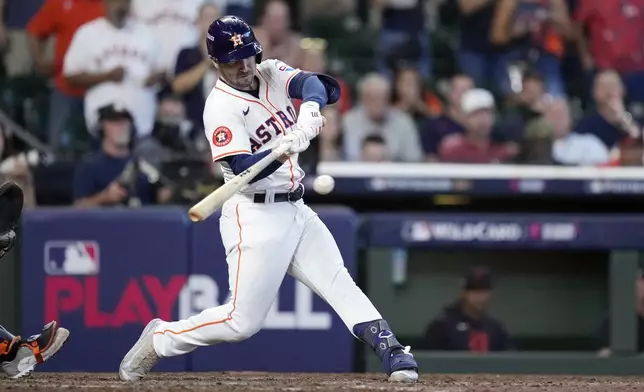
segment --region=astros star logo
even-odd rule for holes
[[[234,34],[229,40],[233,42],[234,47],[236,47],[243,44],[242,35],[240,34]]]
[[[227,145],[231,142],[232,138],[232,133],[229,128],[224,126],[220,126],[213,132],[212,141],[214,145],[218,147],[222,147]]]

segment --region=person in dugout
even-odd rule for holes
[[[507,332],[503,324],[488,315],[487,308],[491,298],[492,280],[489,268],[478,266],[473,268],[466,274],[460,296],[455,303],[445,308],[428,326],[425,337],[425,348],[429,350],[452,351],[465,351],[481,353],[509,350],[511,343]]]
[[[45,362],[56,354],[69,338],[70,332],[60,326],[57,321],[51,321],[43,327],[42,331],[25,339],[19,336],[15,336],[0,325],[0,368],[9,378],[16,379],[30,375],[36,365]],[[0,186],[0,259],[13,247],[16,240],[16,228],[23,208],[23,193],[20,187],[13,182],[6,182]]]

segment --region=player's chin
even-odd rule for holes
[[[253,74],[249,74],[247,75],[246,75],[238,77],[237,82],[238,85],[243,86],[247,86],[249,89],[252,84],[254,76]]]

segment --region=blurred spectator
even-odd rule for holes
[[[528,71],[523,74],[520,91],[513,97],[512,101],[504,111],[504,115],[502,120],[504,136],[508,139],[513,140],[521,140],[524,136],[524,130],[531,126],[532,122],[542,119],[546,104],[552,99],[552,95],[546,94],[544,80],[538,72]]]
[[[639,137],[628,137],[621,140],[611,154],[611,159],[606,166],[620,166],[625,167],[636,166],[640,166],[644,165],[644,141],[641,136]]]
[[[335,20],[340,20],[345,16],[356,13],[358,0],[317,0],[315,1],[302,1],[300,5],[300,18],[304,21],[308,21],[317,18],[338,18]]]
[[[135,141],[132,115],[124,108],[111,105],[99,109],[99,117],[100,127],[99,134],[101,142],[101,149],[87,157],[77,166],[74,178],[73,190],[75,205],[79,207],[92,207],[136,203],[137,199],[142,204],[153,204],[155,197],[155,190],[149,182],[146,177],[137,172],[133,166],[131,152]]]
[[[85,119],[90,133],[95,134],[97,125],[98,109],[120,99],[133,116],[137,134],[142,137],[152,132],[156,107],[155,86],[165,78],[165,72],[159,68],[158,53],[158,43],[148,28],[130,17],[130,0],[105,0],[106,17],[97,19],[83,26],[76,32],[64,60],[64,74],[70,86],[87,88],[84,104]]]
[[[332,105],[330,106],[325,106],[320,113],[326,118],[326,124],[317,139],[319,144],[318,148],[319,154],[319,162],[343,161],[342,142],[341,116],[336,105]]]
[[[553,127],[545,117],[541,117],[531,121],[525,129],[520,144],[519,153],[515,161],[517,164],[540,165],[552,165],[557,164],[553,158],[553,151],[554,137]]]
[[[31,151],[27,153],[22,152],[20,153],[14,148],[13,137],[9,136],[4,126],[0,126],[0,184],[9,181],[14,181],[22,188],[24,196],[24,204],[27,208],[36,206],[35,197],[35,192],[32,173],[31,166],[37,164],[38,155],[38,151]]]
[[[174,71],[175,77],[172,83],[172,89],[175,94],[182,96],[187,112],[188,117],[197,128],[203,129],[203,111],[205,100],[215,85],[218,78],[217,72],[207,53],[206,44],[206,37],[210,24],[221,16],[220,9],[212,3],[206,3],[202,4],[196,23],[201,37],[196,46],[182,49],[178,55]]]
[[[636,300],[635,309],[637,313],[637,343],[638,352],[644,352],[644,277],[643,272],[640,268],[637,273],[636,282]],[[612,355],[612,351],[610,347],[610,318],[607,316],[602,322],[599,329],[598,338],[598,344],[599,348],[598,355],[602,357],[608,357]]]
[[[579,38],[578,43],[579,52],[584,68],[590,72],[597,70],[613,69],[620,73],[626,84],[630,100],[644,102],[644,38],[644,0],[629,0],[616,4],[610,1],[598,0],[579,0],[575,19],[578,25]]]
[[[374,0],[373,5],[373,24],[380,29],[380,35],[376,59],[379,72],[390,76],[392,71],[400,60],[417,64],[418,73],[425,79],[430,77],[432,70],[429,33],[425,28],[425,6],[427,2],[432,0]]]
[[[362,145],[361,162],[380,163],[389,161],[387,153],[387,147],[385,141],[381,136],[377,135],[368,135],[363,141]]]
[[[70,0],[66,1],[52,0],[47,0],[28,24],[27,29],[29,34],[30,48],[36,69],[41,75],[54,78],[54,87],[49,99],[47,142],[54,150],[58,150],[61,140],[61,133],[69,119],[74,113],[82,113],[85,88],[75,88],[69,85],[63,74],[63,66],[64,58],[74,35],[81,25],[105,15],[103,0]],[[53,59],[46,58],[46,43],[48,39],[55,36],[55,45]]]
[[[141,139],[137,143],[135,150],[135,155],[144,159],[158,170],[160,170],[163,163],[168,161],[176,154],[183,154],[194,153],[195,149],[193,139],[197,134],[191,121],[187,119],[185,106],[180,98],[175,96],[170,95],[162,98],[159,103],[157,116],[153,133]]]
[[[458,46],[458,64],[461,71],[473,78],[476,86],[493,90],[497,89],[507,78],[507,68],[503,66],[502,47],[492,44],[490,36],[497,0],[457,0],[460,13],[460,34]]]
[[[496,142],[492,139],[492,133],[495,123],[495,104],[493,96],[489,91],[482,89],[471,89],[464,93],[461,100],[461,109],[465,116],[465,134],[454,134],[444,138],[439,148],[439,157],[442,162],[463,163],[498,163],[509,162],[517,155],[518,149],[513,144],[503,144]]]
[[[597,165],[606,163],[609,158],[609,152],[605,145],[594,134],[580,134],[571,132],[572,128],[572,122],[569,104],[565,99],[556,99],[548,105],[545,114],[545,119],[552,128],[554,139],[554,143],[552,149],[552,156],[555,162],[565,165]]]
[[[133,18],[149,26],[158,42],[158,66],[166,70],[169,76],[174,74],[177,56],[182,48],[195,46],[200,37],[198,28],[194,23],[198,16],[200,7],[205,0],[183,0],[179,1],[173,0],[132,0],[131,10]]]
[[[530,71],[523,73],[522,82],[522,87],[520,91],[515,97],[515,105],[507,109],[508,115],[515,115],[524,127],[531,121],[542,116],[547,102],[550,97],[546,92],[543,78],[539,73]]]
[[[454,304],[446,307],[442,313],[429,324],[426,333],[425,348],[430,350],[451,351],[467,351],[481,353],[493,351],[503,351],[511,349],[509,336],[503,324],[488,315],[487,309],[492,293],[492,282],[489,270],[484,267],[474,267],[467,273],[460,296]]]
[[[565,0],[500,0],[497,5],[492,26],[491,37],[493,43],[500,46],[505,45],[503,66],[507,69],[514,64],[526,61],[530,67],[538,70],[544,78],[547,92],[553,96],[565,96],[565,88],[561,72],[561,61],[564,51],[564,39],[574,39],[573,29]],[[510,84],[502,86],[502,91],[507,94],[517,90]]]
[[[11,77],[25,74],[32,70],[33,60],[29,52],[29,39],[28,34],[25,29],[29,21],[42,6],[43,0],[22,0],[18,1],[0,0],[0,77]]]
[[[393,99],[392,99],[394,107],[407,113],[413,118],[418,128],[422,127],[430,115],[439,115],[442,110],[441,102],[435,94],[425,91],[423,85],[423,80],[415,67],[403,66],[397,68],[394,80]]]
[[[583,134],[592,134],[598,137],[609,150],[616,146],[621,139],[630,136],[637,136],[639,133],[639,125],[633,121],[632,116],[624,109],[624,87],[619,75],[614,71],[609,70],[599,72],[595,77],[593,89],[593,95],[596,106],[596,111],[587,115],[581,119],[575,128],[575,132]]]
[[[323,39],[315,38],[303,38],[301,42],[302,56],[302,70],[316,73],[327,74],[334,77],[340,85],[341,91],[341,96],[339,100],[336,104],[342,114],[346,113],[351,107],[351,93],[348,85],[339,75],[331,73],[328,69],[328,60],[326,55],[327,41]],[[294,100],[294,106],[297,112],[302,100]]]
[[[465,130],[463,125],[465,121],[465,116],[461,108],[461,99],[463,94],[474,87],[474,82],[470,76],[463,74],[458,74],[451,77],[447,97],[448,104],[443,114],[437,117],[433,117],[428,120],[424,126],[420,136],[426,160],[432,162],[438,160],[438,148],[444,137],[454,134],[463,134]]]
[[[225,15],[232,15],[237,16],[250,23],[253,18],[253,9],[255,0],[219,0],[217,5],[220,5],[220,9],[222,7],[224,2],[226,6],[225,11]]]
[[[343,136],[346,159],[350,161],[359,161],[361,154],[363,142],[366,137],[373,134],[380,135],[386,142],[388,156],[392,161],[417,162],[422,160],[422,153],[418,133],[413,121],[409,115],[397,109],[390,106],[391,87],[387,79],[377,74],[368,74],[360,82],[358,87],[360,100],[359,105],[347,113],[343,119]]]
[[[290,10],[288,4],[282,0],[267,0],[264,10],[260,18],[260,25],[254,28],[254,32],[263,49],[263,59],[278,59],[295,68],[301,68],[302,55],[300,45],[301,36],[290,29]]]

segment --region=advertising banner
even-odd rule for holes
[[[373,214],[368,216],[366,231],[369,246],[396,247],[425,247],[506,248],[579,249],[613,250],[642,249],[644,242],[644,232],[640,229],[644,223],[644,215],[579,215],[557,214],[464,214],[438,213],[436,214]]]
[[[190,224],[183,209],[93,210],[58,209],[25,211],[23,219],[21,317],[22,333],[37,333],[46,322],[55,319],[71,331],[71,338],[56,360],[43,365],[42,371],[79,371],[116,372],[122,358],[136,340],[147,322],[155,317],[171,320],[188,317],[208,307],[222,304],[228,297],[228,274],[224,250],[220,239],[218,215],[198,224]],[[245,342],[196,349],[193,354],[162,360],[155,371],[211,370],[324,371],[351,371],[353,366],[354,338],[329,306],[304,286],[287,277],[261,332]],[[330,209],[319,213],[335,237],[349,272],[356,274],[357,217],[349,209]]]
[[[173,318],[177,316],[182,301],[188,303],[183,290],[188,278],[188,233],[185,212],[173,209],[135,210],[38,210],[26,211],[23,218],[22,265],[22,333],[37,333],[48,320],[57,319],[72,332],[70,339],[55,361],[44,363],[42,370],[63,371],[117,371],[122,358],[138,338],[144,326],[154,317]],[[159,371],[185,370],[188,362],[187,356],[163,361],[159,366]]]
[[[192,353],[192,370],[199,371],[239,370],[310,372],[350,372],[353,366],[354,339],[341,320],[326,303],[305,286],[287,275],[280,290],[276,301],[270,311],[261,331],[246,341],[200,348]],[[218,217],[212,217],[201,224],[192,226],[192,273],[201,277],[198,285],[194,287],[194,314],[206,307],[216,306],[225,302],[229,294],[228,271],[224,249],[221,242]],[[325,209],[319,212],[320,217],[330,230],[337,242],[347,268],[352,275],[356,275],[356,244],[357,218],[349,209]],[[204,297],[202,293],[217,293],[216,298]]]

